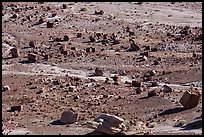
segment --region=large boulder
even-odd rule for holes
[[[124,119],[121,118],[113,115],[107,114],[101,114],[101,115],[94,120],[94,121],[99,123],[99,124],[96,129],[97,132],[100,132],[112,135],[119,133],[124,129],[122,128],[126,128],[125,127],[124,123],[123,125]]]
[[[197,89],[191,89],[185,92],[184,93],[180,100],[178,101],[185,107],[183,108],[188,109],[196,107],[198,105],[200,97],[201,97],[201,92]]]

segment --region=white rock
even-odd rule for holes
[[[10,90],[10,87],[6,85],[7,86],[2,86],[2,91],[5,91]]]
[[[107,114],[102,114],[93,121],[98,122],[98,127],[97,125],[96,131],[108,134],[113,135],[117,133],[120,133],[123,129],[127,129],[126,128],[124,124],[123,125],[124,119],[118,117],[113,115]]]

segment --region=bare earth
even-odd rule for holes
[[[141,5],[136,2],[54,2],[46,2],[42,3],[36,2],[2,2],[2,85],[7,85],[12,89],[2,92],[2,119],[3,129],[5,134],[11,134],[60,135],[58,134],[75,135],[96,134],[93,129],[86,127],[84,123],[97,117],[102,113],[107,113],[116,115],[126,120],[130,121],[131,126],[130,130],[135,128],[137,120],[146,123],[155,123],[154,128],[147,127],[144,132],[150,132],[155,135],[157,134],[161,135],[165,134],[170,135],[178,134],[187,135],[202,134],[202,96],[197,107],[191,109],[183,110],[179,101],[184,92],[192,86],[202,90],[202,2],[178,2],[174,3],[162,2],[143,2]],[[79,115],[76,123],[68,125],[57,125],[51,123],[58,120],[64,110],[71,107],[76,110]],[[166,84],[172,88],[173,92],[164,94],[164,96],[155,96],[147,98],[147,92],[152,88],[147,85],[156,80],[159,88]],[[143,85],[148,87],[140,94],[136,94],[135,89],[129,84],[134,79],[141,80]],[[141,52],[145,52],[145,46],[150,46],[150,48],[157,48],[157,52],[149,51],[148,59],[137,63],[137,58]],[[126,52],[126,50],[130,45],[130,39],[134,40],[136,44],[140,47],[139,51]],[[118,74],[121,80],[118,84],[104,82],[107,78],[111,79],[112,74]],[[149,81],[144,81],[143,76],[150,70],[156,70],[156,75]],[[16,58],[12,58],[8,51],[13,47],[17,47],[20,51],[20,56]],[[27,53],[35,53],[38,57],[37,61],[32,63],[27,61]],[[9,107],[22,104],[23,108],[20,112],[8,112]],[[96,67],[103,71],[103,76],[92,76]],[[187,120],[186,126],[180,127],[175,127],[179,120]],[[77,92],[66,92],[67,86],[76,86]],[[65,34],[69,37],[68,41],[57,41],[56,38],[63,39]],[[64,45],[67,47],[65,55],[60,51],[60,47]],[[54,22],[53,28],[47,28],[47,21]],[[95,52],[85,52],[88,47],[95,48]],[[118,43],[114,43],[112,39],[113,35],[117,35]],[[93,14],[101,9],[104,13],[101,15]],[[35,47],[29,47],[29,41],[34,41]],[[132,36],[127,30],[127,26],[135,33]],[[57,80],[61,83],[54,86],[52,80]],[[152,64],[160,57],[159,65]],[[103,35],[107,34],[107,41],[104,42]],[[94,36],[95,41],[90,41],[89,36]],[[188,33],[181,33],[187,27]],[[61,8],[63,4],[67,5],[65,9]],[[38,93],[42,88],[44,88],[44,92]],[[41,17],[44,22],[38,23]],[[198,57],[193,57],[193,51]],[[97,38],[97,34],[102,35]],[[52,13],[56,13],[55,17]],[[121,72],[125,72],[122,76]],[[47,61],[45,56],[48,56]]]

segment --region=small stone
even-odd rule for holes
[[[69,92],[76,92],[77,90],[75,86],[69,86],[68,89]]]
[[[14,112],[16,111],[20,112],[22,108],[22,105],[18,105],[20,106],[13,106],[9,109],[11,110],[7,110],[10,112]]]
[[[12,57],[15,58],[19,57],[20,56],[19,49],[17,48],[14,48],[10,49]]]
[[[148,123],[145,125],[149,128],[154,128],[156,125],[156,123],[154,122],[150,123]]]
[[[163,92],[166,93],[170,93],[174,90],[172,88],[166,85],[163,85]]]
[[[47,28],[53,28],[54,27],[54,23],[53,22],[49,22],[48,20],[47,24]]]
[[[103,15],[104,13],[104,11],[102,10],[98,11],[95,11],[94,14],[99,15]]]
[[[142,87],[138,87],[135,89],[136,93],[137,94],[141,94],[143,91]]]
[[[69,39],[70,38],[66,35],[64,35],[64,41],[68,41]]]
[[[66,4],[62,4],[62,8],[65,9],[67,8]]]
[[[148,97],[151,97],[159,95],[160,91],[160,89],[159,88],[155,88],[153,89],[152,89],[148,91]]]
[[[70,110],[66,111],[64,111],[61,115],[60,121],[65,124],[71,124],[77,121],[78,113],[76,113]]]
[[[150,70],[152,71],[149,71],[150,76],[155,76],[156,75],[156,71],[154,70]]]
[[[78,96],[74,96],[73,100],[74,99],[75,100],[81,98]]]
[[[78,38],[82,37],[82,33],[77,33],[77,38]]]
[[[104,94],[103,97],[104,98],[108,98],[108,94]]]
[[[89,38],[91,42],[95,42],[96,41],[94,37],[92,36],[89,37]]]
[[[51,82],[55,85],[60,85],[60,84],[59,80],[54,80]]]
[[[55,12],[54,12],[52,13],[52,17],[54,17],[58,14]]]
[[[149,57],[149,52],[147,51],[148,52],[143,52],[139,54],[143,56]]]
[[[41,17],[38,22],[38,24],[42,24],[44,21]]]
[[[32,53],[29,53],[27,57],[29,61],[36,62],[37,60],[37,55]]]
[[[18,17],[17,14],[13,14],[10,18],[12,18],[16,19]]]
[[[94,75],[97,76],[103,76],[103,71],[101,69],[97,68],[96,67]]]
[[[10,90],[10,87],[8,86],[2,86],[2,92],[5,91]]]
[[[141,81],[137,80],[133,80],[132,82],[132,86],[135,87],[140,87],[141,85]]]
[[[35,45],[34,41],[30,41],[29,44],[30,47],[35,47]]]

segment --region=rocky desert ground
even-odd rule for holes
[[[150,135],[202,135],[202,2],[197,2],[2,2],[2,133],[9,135],[21,134],[26,135],[96,135],[101,134]],[[197,102],[196,106],[187,109],[180,101],[186,91],[194,91],[198,93],[192,98],[185,98],[188,103]]]

